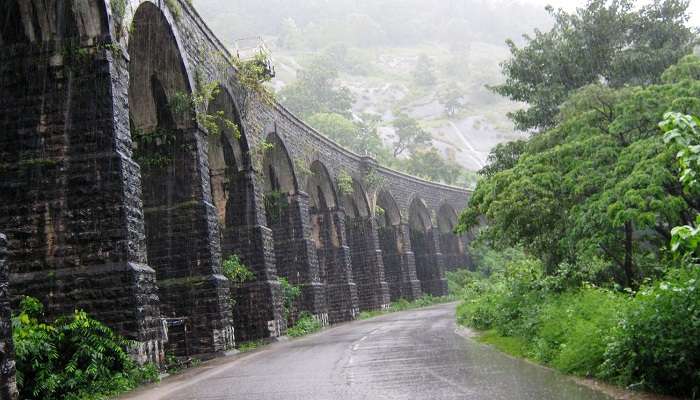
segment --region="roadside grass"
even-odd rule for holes
[[[248,352],[264,346],[267,344],[263,339],[259,339],[257,340],[249,341],[240,343],[237,348],[238,351],[242,353]]]
[[[429,295],[424,295],[424,296],[413,301],[410,301],[403,299],[391,303],[389,307],[385,309],[379,310],[364,311],[359,314],[357,320],[363,320],[373,318],[378,316],[400,311],[422,308],[434,305],[447,303],[459,300],[458,298],[452,295],[437,297]]]
[[[302,312],[299,318],[296,322],[294,326],[288,328],[287,332],[288,336],[293,337],[299,337],[303,336],[319,331],[322,327],[321,323],[315,318],[307,312]]]
[[[524,339],[516,337],[509,337],[500,335],[494,328],[490,330],[482,331],[477,331],[478,334],[475,338],[478,342],[492,346],[498,350],[505,353],[518,358],[527,358],[527,348],[528,344]]]

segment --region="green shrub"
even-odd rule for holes
[[[283,298],[283,306],[285,314],[285,318],[288,318],[293,306],[295,301],[301,294],[301,288],[297,285],[291,285],[287,279],[282,277],[278,279],[281,286]]]
[[[142,368],[138,368],[127,353],[130,343],[99,322],[90,318],[84,311],[77,311],[72,315],[60,318],[51,324],[41,322],[43,307],[38,300],[26,296],[21,302],[19,314],[13,316],[13,338],[16,354],[17,379],[21,398],[50,400],[55,399],[86,399],[99,398],[131,389],[143,382],[156,380],[158,373],[155,367],[151,365]]]
[[[700,268],[694,266],[690,268],[672,271],[665,280],[642,288],[636,295],[624,317],[613,331],[601,370],[601,375],[620,384],[640,386],[659,392],[696,398],[700,395]]]
[[[294,337],[298,337],[310,334],[319,330],[322,328],[321,323],[315,318],[307,312],[302,312],[293,327],[289,328],[287,332],[289,336]]]
[[[241,284],[255,279],[255,274],[251,271],[248,268],[240,259],[239,255],[230,255],[222,264],[223,275],[231,282],[234,284]]]

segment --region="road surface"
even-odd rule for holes
[[[604,400],[608,397],[576,384],[571,380],[549,370],[504,355],[495,350],[460,335],[454,321],[455,304],[448,304],[429,308],[385,315],[377,318],[340,325],[308,337],[274,344],[262,350],[229,359],[218,360],[180,376],[171,377],[155,387],[130,395],[126,399],[211,400],[235,399],[256,400],[357,400],[408,399],[541,400]]]

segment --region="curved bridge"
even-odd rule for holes
[[[31,295],[42,299],[50,315],[61,315],[81,307],[139,344],[137,355],[141,361],[161,361],[165,348],[181,355],[207,355],[228,349],[237,340],[280,336],[301,312],[308,312],[326,324],[353,319],[359,310],[378,309],[399,298],[414,299],[424,294],[446,295],[445,269],[468,265],[465,239],[452,234],[459,210],[467,203],[469,191],[426,181],[379,166],[373,159],[349,152],[303,123],[280,105],[244,85],[226,50],[186,0],[64,0],[31,1],[9,0],[0,28],[0,187],[0,231],[7,233],[11,296]],[[236,254],[255,275],[241,283],[227,280],[222,265]],[[284,304],[280,276],[301,287],[303,293],[294,304]],[[211,100],[201,92],[215,87]],[[210,117],[220,118],[215,133]]]

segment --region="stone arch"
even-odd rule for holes
[[[311,237],[317,257],[319,266],[319,277],[322,284],[328,284],[338,280],[335,256],[338,250],[343,244],[343,238],[339,231],[334,214],[338,208],[338,198],[334,186],[327,169],[320,161],[317,160],[311,163],[310,169],[311,173],[307,179],[306,192],[309,196],[309,220],[311,231]]]
[[[408,220],[409,224],[411,248],[414,253],[417,277],[420,282],[423,293],[437,296],[446,295],[446,284],[444,280],[444,274],[441,257],[439,253],[437,240],[431,219],[430,213],[424,201],[419,197],[415,197],[410,204]]]
[[[443,255],[445,270],[453,270],[468,266],[468,258],[466,255],[465,246],[463,240],[453,232],[458,223],[458,216],[453,207],[444,202],[440,207],[437,216],[437,221],[439,232],[439,240],[440,250]]]
[[[211,115],[220,115],[237,127],[233,128],[219,119],[217,122],[218,132],[208,134],[208,157],[212,198],[214,204],[217,210],[217,214],[222,233],[230,226],[251,224],[255,222],[254,208],[254,192],[249,184],[249,175],[250,166],[248,142],[242,124],[237,105],[226,88],[219,86],[214,97],[209,103],[207,113]],[[224,243],[224,254],[226,252]]]
[[[202,190],[210,181],[207,160],[200,159],[206,150],[206,137],[196,124],[190,80],[173,28],[160,8],[150,2],[143,2],[135,11],[128,45],[129,61],[129,120],[135,160],[141,168],[142,190],[148,264],[156,270],[162,315],[187,321],[169,331],[169,346],[174,353],[180,355],[209,353],[225,349],[233,343],[230,302],[222,298],[221,293],[228,292],[228,284],[221,275],[220,238],[210,191]]]
[[[293,167],[292,161],[286,146],[281,137],[275,132],[271,132],[266,136],[265,145],[270,147],[265,149],[263,158],[262,167],[265,178],[265,193],[278,192],[285,195],[294,195],[297,191],[297,179]]]
[[[346,214],[345,223],[347,242],[350,248],[353,279],[357,286],[360,309],[365,310],[379,309],[388,306],[390,299],[388,286],[385,280],[385,274],[382,253],[380,249],[376,221],[373,217],[366,192],[359,182],[353,179],[351,193],[343,193],[343,204]]]
[[[375,211],[377,220],[379,241],[385,272],[385,279],[388,284],[391,302],[403,298],[414,299],[410,290],[406,291],[406,282],[410,281],[407,271],[407,249],[410,250],[410,246],[407,246],[406,239],[401,224],[401,216],[400,211],[391,193],[385,190],[381,190],[377,195],[377,207]]]
[[[82,44],[95,45],[95,39],[109,34],[106,6],[103,1],[70,0],[64,1],[46,1],[42,2],[30,1],[8,0],[0,9],[0,46],[24,43],[39,43],[70,39],[79,39]]]

